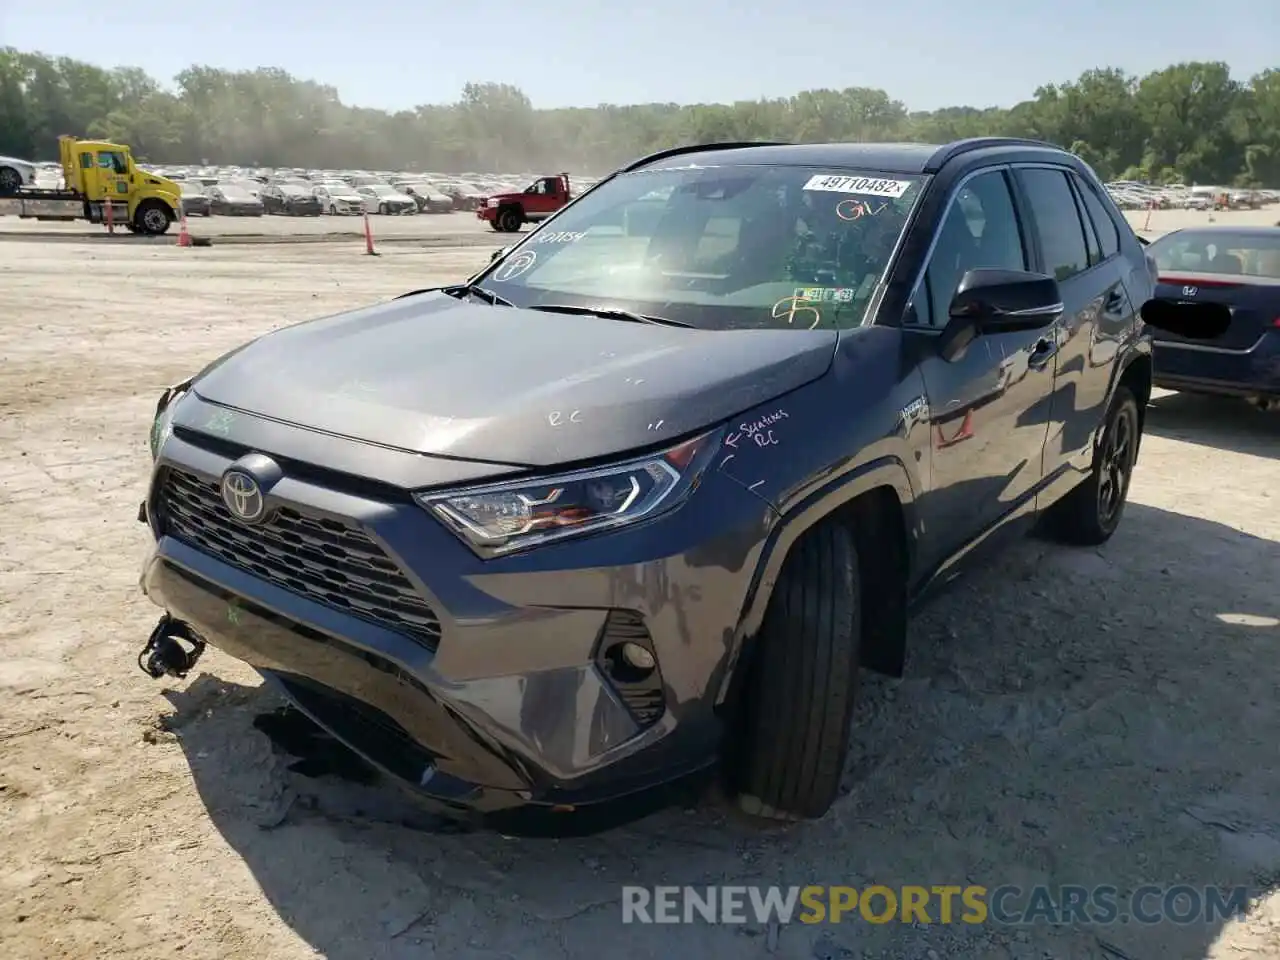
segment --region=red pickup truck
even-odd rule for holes
[[[526,223],[543,221],[568,203],[571,197],[569,175],[562,173],[558,175],[542,177],[519,193],[501,194],[484,199],[477,210],[478,218],[488,221],[494,230],[500,232],[516,232]]]

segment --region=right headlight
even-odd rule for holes
[[[723,430],[716,430],[652,455],[604,467],[447,492],[418,494],[415,498],[482,557],[494,557],[552,542],[631,524],[674,508],[694,490],[719,445]]]

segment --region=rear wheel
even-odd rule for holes
[[[1044,530],[1053,538],[1065,543],[1086,546],[1095,546],[1107,542],[1118,527],[1123,511],[1141,437],[1141,422],[1136,398],[1127,387],[1119,385],[1095,448],[1093,467],[1089,477],[1049,509],[1044,518]]]
[[[172,218],[171,213],[163,203],[157,200],[148,200],[139,205],[135,212],[134,223],[138,233],[155,236],[165,234],[169,228]]]
[[[740,809],[749,815],[778,820],[816,819],[824,815],[838,797],[848,747],[858,671],[861,615],[857,551],[851,530],[829,520],[806,534],[787,557],[754,644],[740,732],[744,739],[739,754],[731,760]]]

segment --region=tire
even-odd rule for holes
[[[172,212],[159,200],[147,200],[140,204],[135,211],[133,220],[137,233],[150,236],[158,236],[167,232],[173,219]]]
[[[1045,533],[1057,541],[1078,546],[1095,546],[1103,544],[1113,535],[1121,520],[1141,438],[1141,420],[1136,399],[1126,386],[1118,386],[1095,449],[1091,475],[1046,511],[1043,525]]]
[[[521,227],[523,220],[522,216],[519,210],[513,207],[508,207],[499,210],[495,222],[499,225],[499,229],[503,232],[517,232]]]
[[[740,750],[731,761],[732,783],[741,812],[777,821],[822,818],[837,799],[851,734],[850,726],[857,685],[861,615],[857,551],[851,530],[827,521],[805,534],[788,555],[754,644],[743,711],[739,718]]]
[[[8,166],[0,166],[0,197],[9,197],[15,195],[23,185],[23,180],[18,170]]]
[[[380,204],[377,211],[379,215],[387,215],[387,208],[386,204]]]

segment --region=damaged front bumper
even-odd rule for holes
[[[624,565],[601,567],[599,549],[589,538],[532,555],[483,562],[423,509],[328,486],[321,477],[285,477],[271,490],[282,528],[254,531],[217,514],[219,477],[243,454],[221,439],[208,445],[179,426],[160,451],[150,496],[141,513],[158,537],[140,580],[146,595],[195,637],[251,665],[275,683],[298,708],[367,760],[446,812],[463,815],[531,805],[560,808],[608,802],[682,779],[715,763],[724,731],[714,701],[729,667],[735,623],[718,620],[748,591],[756,539],[743,533],[762,524],[768,507],[731,479],[708,477],[723,513],[714,524],[721,536],[707,541],[707,523],[690,528],[678,515],[654,521],[623,546]],[[363,550],[360,569],[397,569],[412,597],[401,596],[402,623],[392,624],[374,608],[392,593],[385,582],[376,597],[354,580],[346,592],[325,589],[343,571],[324,573],[320,554],[290,555],[296,545]],[[629,641],[647,645],[659,667],[652,679],[635,684],[614,671],[608,652]],[[680,532],[664,539],[669,549],[692,539],[700,552],[646,557],[643,544],[661,542],[661,527]],[[285,426],[257,420],[262,430],[287,431]]]

